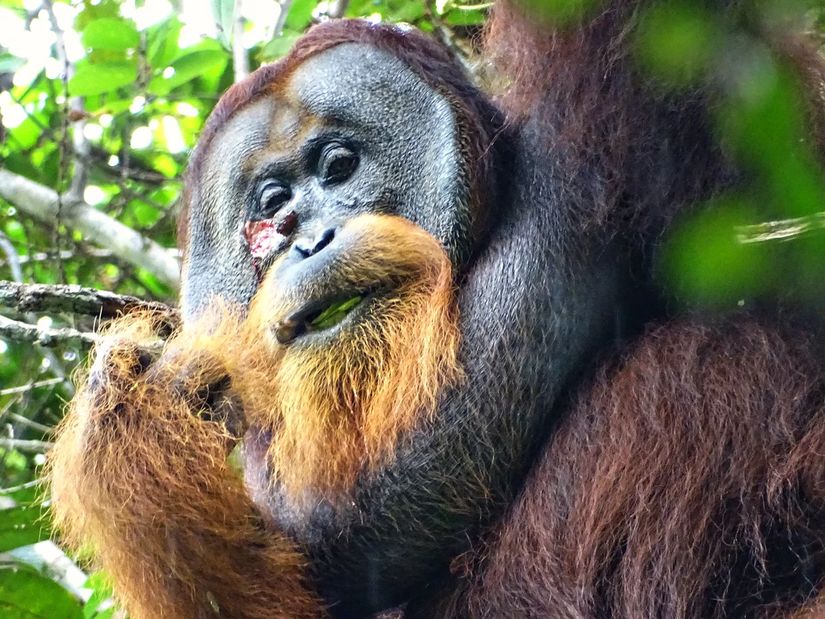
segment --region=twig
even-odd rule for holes
[[[9,239],[0,231],[0,247],[6,255],[10,271],[13,278],[16,282],[21,283],[24,281],[20,257],[17,253],[16,249]],[[49,362],[49,366],[56,375],[61,378],[65,377],[66,373],[64,366],[60,359],[48,349],[41,352],[43,356]],[[35,316],[28,314],[24,317],[30,322],[35,322]],[[69,388],[73,393],[73,385],[69,384]]]
[[[20,257],[17,253],[16,249],[6,235],[0,232],[0,249],[6,256],[6,262],[8,265],[12,276],[15,281],[22,282],[23,280],[23,276]]]
[[[349,0],[332,0],[329,5],[330,7],[327,13],[330,18],[342,18],[347,10],[349,4]]]
[[[83,99],[79,97],[70,97],[64,115],[72,114],[81,120],[75,122],[71,132],[72,150],[76,155],[73,159],[73,173],[65,199],[69,202],[76,202],[81,200],[88,181],[88,167],[86,161],[89,157],[90,151],[90,146],[83,133],[85,125],[83,103]],[[58,23],[51,0],[46,0],[43,4],[48,15],[56,44],[55,48],[58,59],[63,65],[64,69],[63,80],[65,89],[74,72],[74,67],[68,58],[63,32]],[[68,129],[68,122],[64,126],[64,131]]]
[[[38,479],[20,484],[15,486],[4,488],[0,488],[0,495],[11,494],[24,490],[32,488],[37,487],[42,484],[42,481]]]
[[[23,284],[0,280],[0,307],[13,308],[21,312],[60,312],[109,318],[135,310],[148,310],[161,314],[164,320],[175,325],[179,322],[179,314],[176,309],[159,302],[148,301],[128,295],[121,295],[107,291],[72,285]]]
[[[0,448],[28,452],[39,453],[43,453],[49,450],[53,447],[53,443],[48,441],[32,440],[5,438],[0,438]]]
[[[53,427],[43,424],[34,421],[16,413],[9,413],[8,417],[18,423],[45,434],[50,434],[54,431]],[[69,384],[66,379],[60,379],[60,382]]]
[[[814,232],[820,232],[825,229],[825,212],[820,212],[808,216],[796,218],[766,222],[758,224],[738,226],[736,228],[737,240],[742,244],[750,244],[771,241],[786,241],[810,234]]]
[[[60,384],[66,380],[64,377],[58,377],[32,382],[14,387],[4,389],[0,389],[0,396],[3,396],[22,393],[38,388]],[[27,418],[23,417],[24,421],[29,421]]]
[[[282,35],[285,22],[292,4],[292,0],[278,0],[279,12],[273,31],[273,37],[278,37]]]
[[[20,265],[43,262],[55,259],[65,260],[72,259],[79,257],[86,258],[105,259],[112,258],[112,252],[108,250],[95,248],[87,248],[76,251],[72,250],[62,250],[59,252],[37,252],[26,255],[18,255],[15,262]],[[11,268],[11,263],[0,261],[0,267],[7,263]],[[22,277],[18,279],[15,275],[14,281],[22,281]],[[2,240],[2,236],[0,236],[0,244]],[[173,255],[178,255],[174,252]]]
[[[250,67],[247,52],[243,44],[244,24],[244,19],[242,13],[242,4],[243,0],[236,0],[234,8],[232,35],[232,46],[233,60],[234,80],[236,83],[244,79],[249,73]]]
[[[0,314],[0,337],[15,341],[33,343],[48,347],[52,347],[62,344],[72,344],[82,346],[91,346],[99,339],[94,333],[82,332],[69,328],[46,328],[10,319]]]

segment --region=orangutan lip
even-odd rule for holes
[[[275,326],[273,331],[278,344],[287,345],[306,333],[322,331],[329,329],[337,325],[353,311],[373,295],[376,289],[372,288],[361,292],[336,296],[310,302],[278,322]]]

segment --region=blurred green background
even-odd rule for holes
[[[489,4],[470,0],[212,0],[130,0],[116,1],[0,0],[0,280],[30,283],[75,284],[174,303],[176,295],[175,221],[183,168],[204,121],[222,91],[241,75],[283,55],[298,36],[312,24],[339,15],[415,25],[451,47],[469,71],[496,85],[477,50]],[[680,222],[662,247],[661,280],[681,303],[731,307],[791,290],[818,311],[825,296],[825,181],[799,105],[802,96],[794,74],[778,61],[755,33],[788,21],[820,42],[825,29],[820,3],[789,0],[756,0],[744,3],[748,18],[734,23],[709,14],[698,0],[664,1],[640,14],[633,47],[640,70],[664,89],[689,92],[708,79],[722,78],[725,88],[715,113],[720,135],[754,180],[741,191],[718,197],[710,208]],[[89,574],[52,544],[42,496],[36,482],[65,403],[72,395],[71,373],[85,361],[86,347],[68,338],[46,346],[0,337],[0,617],[12,619],[124,616],[112,602],[102,574]],[[46,329],[67,327],[82,332],[94,331],[95,318],[65,313],[31,313],[0,305],[0,316]],[[572,23],[600,7],[602,0],[523,0],[539,19]],[[123,231],[141,246],[128,252],[117,239]],[[91,224],[79,214],[102,214]],[[61,200],[52,205],[48,191],[57,192]]]

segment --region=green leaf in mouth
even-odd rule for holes
[[[316,329],[327,329],[337,324],[355,307],[364,299],[359,295],[343,301],[335,302],[326,308],[315,318],[309,324]]]

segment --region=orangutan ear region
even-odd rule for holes
[[[825,363],[819,322],[810,306],[790,305],[793,291],[730,310],[693,311],[671,302],[656,271],[663,241],[684,216],[754,181],[717,128],[723,87],[713,78],[675,92],[640,70],[633,46],[640,11],[661,2],[610,0],[581,19],[557,24],[530,13],[530,2],[500,0],[492,10],[483,52],[506,87],[491,97],[475,85],[449,50],[417,30],[354,20],[329,21],[313,27],[283,60],[262,67],[227,91],[214,108],[191,158],[179,231],[183,255],[182,326],[166,340],[153,314],[130,315],[110,324],[67,412],[48,465],[54,515],[62,540],[109,573],[118,599],[135,619],[368,617],[389,610],[408,619],[534,617],[803,618],[825,614]],[[805,144],[821,144],[824,63],[802,36],[778,26],[752,33],[770,61],[794,71],[807,93],[797,112],[809,121]],[[718,2],[703,9],[732,25],[746,18],[738,2]]]

